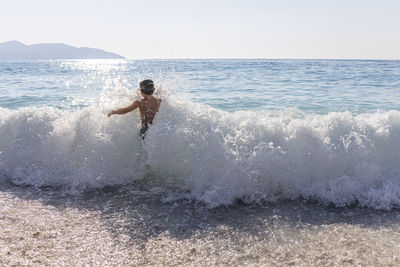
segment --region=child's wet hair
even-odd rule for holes
[[[141,92],[147,95],[152,95],[155,89],[154,84],[154,82],[150,79],[146,79],[142,81],[139,84]]]

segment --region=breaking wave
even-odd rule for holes
[[[113,185],[129,184],[136,180],[157,178],[155,186],[162,187],[166,185],[186,192],[186,197],[201,201],[212,207],[231,204],[238,199],[247,202],[277,201],[298,198],[311,199],[340,206],[353,204],[380,209],[389,209],[400,205],[400,111],[368,113],[356,115],[349,112],[333,112],[325,115],[305,114],[296,109],[276,111],[241,111],[230,113],[218,110],[206,105],[177,99],[170,96],[164,99],[161,109],[144,142],[138,137],[139,125],[136,111],[123,116],[106,117],[113,103],[99,103],[74,111],[61,110],[50,107],[23,108],[16,110],[0,109],[0,179],[10,179],[13,183],[36,186],[61,186],[78,191]],[[121,103],[129,101],[124,97]]]

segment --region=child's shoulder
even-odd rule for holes
[[[132,103],[137,107],[139,107],[143,106],[143,104],[142,100],[136,100]]]
[[[156,101],[157,103],[161,103],[162,101],[162,99],[157,97],[152,96],[151,101]]]

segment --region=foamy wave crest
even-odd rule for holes
[[[186,196],[203,202],[211,207],[230,204],[239,199],[245,202],[277,201],[297,198],[314,199],[339,206],[357,203],[362,206],[384,209],[400,206],[400,111],[393,111],[354,115],[348,112],[336,112],[325,115],[305,114],[295,109],[277,112],[267,111],[240,111],[233,114],[214,109],[209,106],[176,99],[172,97],[165,97],[161,109],[144,142],[138,136],[139,126],[137,113],[107,118],[106,114],[110,107],[106,105],[96,105],[76,111],[61,111],[49,107],[25,108],[13,111],[5,109],[0,109],[0,177],[6,177],[15,183],[37,186],[63,186],[74,189],[99,188],[107,185],[126,184],[139,179],[146,180],[149,175],[158,177],[158,181],[173,181],[175,187],[187,192]]]

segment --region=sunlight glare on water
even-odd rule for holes
[[[372,112],[379,110],[399,109],[400,97],[400,61],[307,60],[55,60],[53,61],[16,62],[0,62],[0,106],[14,109],[18,107],[48,105],[67,108],[69,101],[66,97],[79,98],[89,97],[96,99],[104,88],[108,88],[113,81],[119,80],[124,87],[134,90],[141,79],[152,78],[157,84],[189,100],[207,104],[219,109],[231,112],[238,110],[278,110],[294,107],[308,113],[326,113],[331,111]]]
[[[2,233],[0,240],[0,263],[6,266],[131,266],[193,266],[206,265],[261,266],[398,266],[400,251],[400,61],[281,60],[56,60],[28,62],[0,62],[0,226]],[[140,123],[137,111],[121,116],[106,117],[109,110],[128,105],[140,97],[137,86],[143,78],[154,78],[157,87],[156,96],[163,99],[162,105],[144,141],[139,138]]]

